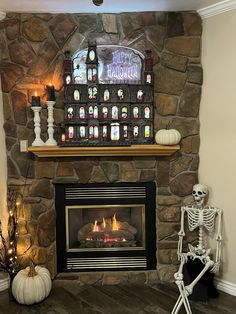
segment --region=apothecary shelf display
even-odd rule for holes
[[[153,144],[153,118],[154,114],[153,105],[153,60],[151,55],[151,51],[148,50],[145,57],[140,53],[132,49],[118,46],[106,46],[99,50],[95,43],[90,41],[84,59],[84,65],[82,65],[77,55],[73,60],[68,52],[65,53],[64,67],[64,103],[65,117],[59,141],[59,146],[91,146],[145,144]],[[100,50],[103,54],[103,58],[106,62],[100,62],[98,54]],[[98,63],[102,63],[100,67]]]

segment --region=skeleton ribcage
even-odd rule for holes
[[[198,227],[202,226],[206,228],[207,230],[211,232],[214,231],[215,223],[216,210],[212,209],[198,209],[188,208],[186,212],[187,212],[189,230],[192,231]]]

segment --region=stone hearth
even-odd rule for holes
[[[199,139],[199,123],[198,116],[201,93],[202,71],[200,60],[200,47],[202,27],[200,18],[195,12],[149,12],[151,13],[93,14],[25,14],[9,13],[4,21],[1,21],[0,49],[1,53],[0,67],[2,78],[6,142],[8,161],[8,185],[20,190],[24,194],[25,206],[19,214],[18,231],[18,253],[21,266],[25,266],[30,258],[37,264],[47,265],[53,277],[56,273],[55,218],[54,195],[53,182],[103,183],[108,182],[138,182],[155,181],[157,186],[157,209],[156,213],[157,235],[157,272],[150,274],[156,278],[157,274],[161,280],[171,280],[177,264],[176,251],[179,226],[181,201],[191,193],[192,185],[197,182]],[[44,86],[50,81],[54,84],[57,92],[57,99],[55,113],[55,124],[64,120],[63,106],[62,71],[63,52],[69,49],[73,53],[86,47],[89,39],[96,39],[97,44],[118,44],[137,49],[143,53],[147,49],[152,49],[154,58],[155,86],[155,130],[168,126],[178,129],[182,136],[181,151],[172,157],[89,157],[36,159],[31,153],[19,153],[19,140],[28,140],[30,145],[34,139],[33,124],[33,115],[30,104],[32,94],[37,91],[43,103],[45,99]],[[47,113],[45,107],[41,114],[43,138],[47,137],[46,128]]]

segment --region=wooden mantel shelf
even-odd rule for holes
[[[70,147],[48,146],[31,146],[27,149],[38,157],[42,158],[43,157],[70,157],[91,156],[89,157],[96,156],[111,156],[115,157],[120,156],[169,156],[173,154],[180,149],[179,145],[167,146],[159,145],[155,144],[153,145],[142,145],[120,146],[107,146],[99,147],[95,146],[85,147]]]

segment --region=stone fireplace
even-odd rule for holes
[[[156,204],[155,200],[156,192],[156,188],[153,182],[145,183],[123,183],[101,184],[55,184],[55,194],[56,200],[55,204],[57,216],[56,228],[57,232],[57,268],[59,272],[64,271],[125,270],[156,269],[156,229],[155,222]]]
[[[199,122],[198,118],[202,79],[202,72],[200,56],[200,47],[202,27],[200,18],[196,12],[149,12],[147,13],[97,14],[27,14],[9,13],[5,20],[1,21],[0,49],[1,53],[0,67],[2,82],[6,143],[8,162],[8,185],[22,192],[24,196],[24,208],[19,212],[18,227],[18,250],[19,260],[22,267],[28,264],[30,257],[35,263],[47,266],[53,277],[57,274],[55,190],[54,185],[58,183],[98,184],[103,183],[137,183],[156,182],[156,208],[155,212],[156,236],[156,270],[144,271],[145,275],[152,276],[156,280],[158,275],[161,280],[172,280],[177,264],[176,251],[179,226],[181,202],[191,193],[192,185],[197,182],[199,139]],[[49,81],[55,85],[57,96],[54,114],[56,126],[64,119],[62,67],[64,51],[69,49],[73,53],[86,47],[89,39],[96,39],[97,44],[112,44],[128,46],[143,52],[148,49],[153,50],[155,81],[155,112],[154,127],[156,131],[167,126],[177,129],[182,134],[181,151],[170,157],[70,157],[36,158],[30,153],[20,153],[20,140],[28,140],[30,146],[34,139],[33,122],[33,114],[30,108],[31,96],[36,90],[41,97],[42,102],[46,101],[45,86]],[[44,107],[41,114],[43,139],[47,139],[47,112]]]

